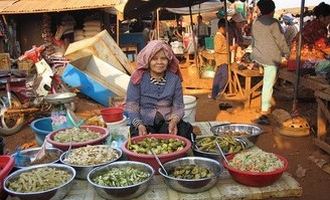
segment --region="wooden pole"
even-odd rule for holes
[[[120,31],[119,25],[120,27],[119,14],[120,14],[118,10],[117,12],[116,19],[116,39],[118,47],[119,45],[119,29]]]
[[[300,74],[301,56],[302,36],[301,33],[303,29],[303,20],[305,0],[301,0],[300,17],[300,26],[298,38],[298,42],[296,48],[297,49],[296,54],[296,75],[294,85],[294,96],[293,103],[292,112],[298,114],[297,108],[298,88],[300,78]]]
[[[231,54],[230,49],[229,32],[228,16],[227,5],[227,0],[225,0],[224,3],[224,10],[225,18],[226,36],[226,41],[227,41],[226,45],[227,53],[228,53],[227,60],[228,68],[227,66],[228,72],[228,77],[227,86],[229,90],[229,94],[232,94],[233,90],[232,85],[231,66]]]
[[[159,12],[159,8],[157,8],[156,13],[157,27],[157,38],[159,41],[160,37],[160,27]]]

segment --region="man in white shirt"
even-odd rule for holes
[[[205,40],[204,42],[205,37],[208,37],[209,35],[209,33],[208,26],[203,22],[202,17],[203,16],[199,15],[197,17],[197,25],[194,27],[194,31],[197,37],[198,37],[198,41],[199,47],[204,47],[205,45]]]

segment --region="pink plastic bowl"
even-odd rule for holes
[[[286,171],[288,167],[288,160],[281,156],[276,154],[277,157],[284,162],[284,167],[271,172],[253,172],[241,171],[228,165],[227,163],[223,161],[223,164],[225,168],[227,168],[233,179],[238,182],[244,185],[256,187],[261,187],[268,186],[272,184],[277,180],[280,178],[284,171]],[[230,155],[226,157],[228,161],[229,161],[233,159],[235,155]]]
[[[100,112],[102,117],[104,121],[109,123],[110,122],[114,122],[121,121],[123,118],[123,112],[124,112],[122,108],[116,107],[109,107],[111,108],[106,108],[101,110]]]
[[[73,142],[72,144],[72,148],[76,148],[85,146],[90,145],[100,144],[105,141],[109,134],[108,130],[102,127],[89,125],[85,125],[80,127],[80,128],[85,129],[89,129],[89,130],[97,132],[101,134],[101,136],[100,137],[96,139],[83,142]],[[62,143],[55,141],[54,142],[54,137],[59,131],[66,130],[64,129],[59,129],[61,130],[54,131],[47,135],[46,140],[51,144],[55,147],[64,151],[68,150],[70,143]]]
[[[169,134],[150,134],[146,135],[140,136],[130,138],[132,143],[139,141],[141,141],[146,138],[152,137],[162,139],[178,139],[184,141],[185,145],[186,146],[182,149],[178,151],[166,154],[163,154],[157,155],[162,163],[165,163],[172,160],[186,156],[191,147],[191,142],[187,139],[183,137],[177,135]],[[123,142],[122,149],[123,151],[126,155],[129,161],[130,160],[143,162],[152,166],[156,173],[157,172],[158,172],[159,165],[155,159],[156,158],[152,155],[146,154],[139,154],[132,151],[128,150],[127,145],[127,140],[124,144]]]

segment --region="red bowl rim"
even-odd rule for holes
[[[119,114],[124,112],[123,108],[117,107],[107,107],[109,108],[104,108],[100,110],[100,113],[103,114]],[[113,113],[108,113],[108,111],[110,111]]]
[[[94,128],[105,131],[104,132],[104,133],[105,134],[101,133],[101,137],[97,138],[96,139],[83,142],[72,142],[72,147],[88,145],[89,144],[93,144],[93,143],[101,141],[105,139],[109,136],[109,133],[107,129],[99,126],[89,125],[84,125],[79,128]],[[67,129],[71,129],[69,128],[64,128],[52,132],[46,136],[46,140],[53,145],[55,145],[63,147],[67,147],[71,144],[69,143],[62,143],[55,141],[52,139],[54,135],[55,135],[60,131]]]
[[[282,173],[287,170],[288,166],[288,162],[286,158],[277,154],[275,154],[280,160],[284,162],[284,164],[283,168],[280,168],[270,172],[256,172],[242,171],[237,169],[230,166],[223,160],[222,162],[224,167],[229,171],[241,174],[248,175],[260,176],[269,175],[274,175]],[[227,160],[229,161],[233,159],[235,155],[233,154],[234,155],[230,155],[226,156]]]
[[[167,133],[163,134],[155,133],[156,134],[151,134],[133,137],[132,136],[131,141],[138,140],[139,140],[142,138],[150,137],[163,138],[173,138],[183,140],[185,143],[186,144],[184,148],[178,151],[166,154],[158,154],[157,156],[160,158],[165,158],[174,156],[178,155],[182,153],[186,153],[191,147],[191,143],[188,139],[178,135],[168,134]],[[153,155],[145,154],[139,154],[132,151],[128,150],[127,146],[128,140],[127,140],[122,144],[122,148],[123,152],[131,156],[135,156],[136,157],[150,159],[150,158],[154,159],[154,157]]]

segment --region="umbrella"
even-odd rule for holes
[[[145,13],[154,11],[158,8],[162,7],[173,8],[186,7],[202,3],[207,1],[209,0],[148,0],[150,1],[144,0],[128,0],[128,1],[125,6],[124,11],[124,17],[127,18],[134,18],[139,17]]]

